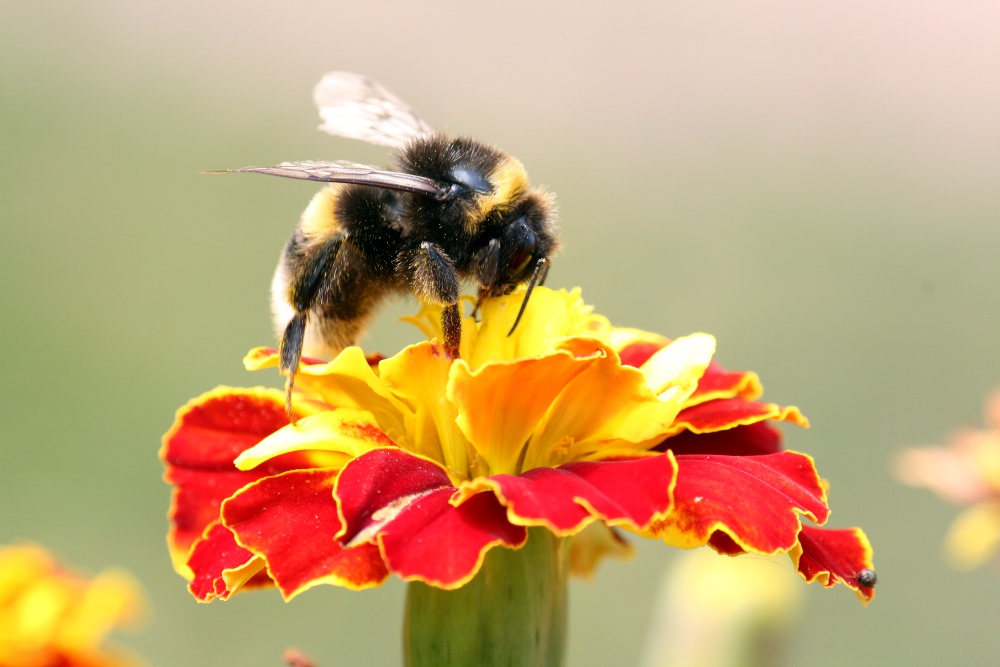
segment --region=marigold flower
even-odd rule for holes
[[[871,547],[860,529],[830,530],[801,524],[800,516],[822,525],[829,516],[825,486],[808,455],[782,450],[774,422],[808,423],[796,408],[758,402],[762,389],[755,373],[726,371],[712,361],[716,340],[704,333],[672,340],[638,330],[614,328],[582,302],[578,291],[537,290],[515,333],[507,336],[524,292],[483,302],[480,321],[465,317],[459,359],[449,358],[435,340],[418,343],[389,358],[366,358],[360,348],[349,347],[330,363],[304,359],[296,379],[295,424],[287,423],[283,394],[277,390],[217,388],[182,407],[162,446],[167,481],[175,486],[169,542],[176,568],[190,580],[190,590],[201,602],[226,597],[243,588],[275,584],[287,600],[321,582],[359,589],[380,585],[389,575],[447,590],[461,588],[477,574],[489,549],[523,547],[532,528],[571,540],[570,565],[578,574],[589,574],[603,554],[623,552],[622,530],[687,548],[708,545],[722,554],[788,554],[803,578],[827,586],[843,582],[867,603],[874,589],[858,584],[859,573],[871,567]],[[440,341],[440,308],[426,307],[410,321]],[[249,370],[278,366],[275,350],[259,347],[244,360]]]
[[[943,498],[957,505],[967,506],[953,522],[945,542],[945,557],[955,569],[972,569],[982,564],[1000,548],[1000,391],[987,400],[986,413],[987,428],[982,430],[966,429],[955,433],[945,447],[928,447],[909,449],[900,453],[895,462],[894,471],[899,480],[909,485],[929,488]]]
[[[144,604],[138,584],[126,572],[108,569],[90,580],[61,567],[45,549],[35,545],[0,547],[0,665],[7,667],[117,667],[142,664],[141,660],[123,652],[101,648],[105,635],[116,627],[133,625],[142,615]]]

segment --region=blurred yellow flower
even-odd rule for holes
[[[645,667],[735,667],[749,665],[773,665],[782,664],[783,648],[801,609],[803,591],[797,579],[784,563],[773,557],[758,557],[750,559],[720,559],[704,549],[678,553],[663,579],[641,665]]]
[[[0,547],[0,667],[121,667],[144,664],[140,659],[120,651],[101,647],[105,635],[116,627],[132,625],[143,616],[144,602],[140,587],[128,573],[118,570],[109,570],[89,579],[61,567],[45,549],[35,544]]]
[[[945,558],[954,568],[967,570],[978,567],[1000,548],[1000,392],[995,392],[987,402],[986,411],[987,428],[982,430],[966,429],[953,434],[946,447],[927,447],[905,450],[898,455],[894,465],[894,472],[897,478],[905,484],[929,488],[946,500],[966,507],[953,522],[945,542]]]

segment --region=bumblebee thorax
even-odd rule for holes
[[[529,186],[527,176],[523,166],[518,160],[494,147],[471,138],[447,136],[441,132],[412,141],[399,155],[399,166],[405,171],[456,186],[460,189],[460,196],[445,203],[422,201],[416,202],[416,209],[439,216],[440,221],[459,225],[470,234],[475,234],[482,221],[491,214],[500,213],[525,195]]]

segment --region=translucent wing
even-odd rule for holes
[[[349,72],[330,72],[323,77],[314,89],[314,98],[323,122],[318,128],[335,136],[364,140],[370,143],[399,149],[414,137],[433,133],[433,129],[413,111],[411,107],[378,83],[362,75]]]
[[[206,173],[254,173],[306,180],[356,184],[402,191],[428,196],[438,200],[445,200],[454,197],[454,185],[442,183],[422,176],[399,172],[383,170],[367,165],[343,161],[326,162],[322,161],[297,161],[295,162],[283,162],[274,166],[253,166],[236,169],[208,172]]]

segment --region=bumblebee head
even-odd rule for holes
[[[443,196],[414,198],[411,204],[410,215],[432,233],[459,229],[470,238],[480,236],[484,225],[503,215],[506,210],[524,197],[530,188],[526,170],[517,159],[492,146],[471,138],[447,136],[441,132],[413,140],[397,157],[400,170],[433,180],[445,189]]]
[[[474,260],[480,285],[480,296],[499,296],[509,293],[518,286],[535,278],[539,284],[545,275],[539,276],[539,267],[546,264],[551,256],[558,250],[551,197],[540,191],[531,191],[513,206],[505,210],[496,222],[490,225],[491,239],[477,252]]]

